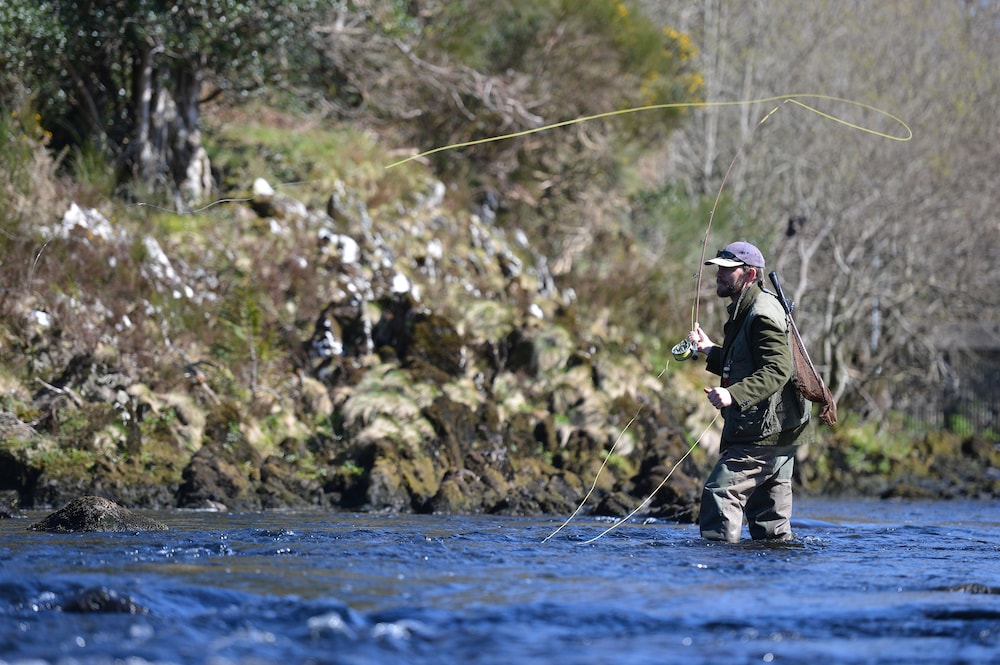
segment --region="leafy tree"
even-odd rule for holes
[[[621,0],[460,0],[447,2],[428,0],[411,14],[408,29],[387,37],[386,22],[377,33],[349,21],[323,27],[324,53],[332,71],[351,72],[350,83],[373,109],[378,109],[403,134],[399,140],[420,150],[521,132],[519,138],[483,143],[432,155],[435,168],[457,180],[467,173],[482,188],[484,199],[514,219],[544,253],[554,257],[549,267],[559,276],[593,260],[606,265],[620,258],[603,251],[595,229],[618,221],[625,203],[615,195],[626,178],[624,166],[637,153],[660,141],[678,126],[684,113],[679,109],[613,117],[539,133],[523,133],[544,125],[641,106],[698,100],[703,80],[693,63],[694,45],[686,35],[650,22],[632,1]],[[358,76],[361,71],[379,74]]]
[[[199,124],[200,106],[206,93],[230,89],[245,91],[281,83],[281,75],[294,60],[309,56],[308,26],[325,8],[324,0],[265,0],[256,3],[237,0],[195,0],[184,2],[165,0],[59,0],[38,3],[6,0],[0,3],[0,91],[8,97],[20,91],[35,100],[44,125],[53,132],[53,147],[92,145],[114,159],[121,181],[134,179],[190,202],[202,198],[212,186],[210,164],[202,144]]]

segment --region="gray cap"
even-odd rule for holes
[[[759,268],[765,268],[765,261],[763,255],[757,247],[745,241],[738,241],[728,245],[717,253],[716,257],[707,261],[705,265],[711,264],[723,267],[736,267],[742,265],[747,265]]]

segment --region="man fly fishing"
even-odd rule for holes
[[[704,485],[700,514],[700,531],[705,539],[732,542],[739,542],[745,516],[752,539],[787,540],[793,537],[790,522],[792,507],[792,474],[796,448],[809,438],[811,406],[795,386],[787,311],[777,297],[763,288],[765,261],[758,247],[743,241],[731,243],[704,265],[717,265],[716,286],[717,296],[730,299],[722,346],[715,344],[696,322],[686,341],[706,356],[706,369],[722,378],[719,386],[704,389],[711,404],[721,411],[724,420],[719,459]]]

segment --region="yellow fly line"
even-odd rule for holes
[[[411,161],[442,152],[511,139],[561,128],[572,125],[627,114],[661,110],[687,108],[703,108],[781,103],[792,103],[823,118],[878,137],[898,141],[909,141],[912,137],[912,131],[902,119],[886,111],[872,105],[857,101],[834,96],[810,93],[799,93],[748,100],[713,102],[681,102],[641,106],[588,115],[515,132],[446,145],[424,151],[387,165],[385,169],[391,169]],[[861,108],[887,118],[903,129],[900,135],[891,134],[850,122],[831,113],[823,112],[802,100],[821,100],[842,103]]]
[[[595,475],[593,482],[589,490],[572,514],[556,529],[542,540],[543,544],[557,534],[571,522],[583,509],[595,490],[600,476],[614,453],[625,434],[641,413],[642,407],[638,410],[625,426],[619,434],[616,440],[602,462],[602,463]],[[661,378],[667,370],[669,366],[669,361],[657,377],[657,380]]]
[[[582,544],[591,544],[619,526],[626,523],[648,504],[659,491],[667,482],[674,472],[689,455],[711,429],[720,416],[720,412],[717,412],[711,423],[707,426],[699,437],[691,445],[685,453],[674,465],[653,491],[634,508],[630,513],[596,536],[582,542]]]

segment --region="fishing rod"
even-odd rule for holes
[[[709,215],[702,244],[702,249],[697,276],[692,314],[691,330],[698,327],[700,300],[700,294],[702,283],[709,236],[714,218],[726,183],[738,158],[757,131],[780,107],[780,104],[763,116],[741,143],[728,167],[721,183]],[[677,361],[684,361],[690,359],[697,359],[698,353],[696,346],[685,337],[682,341],[672,347],[671,354]]]
[[[723,190],[737,159],[761,125],[779,109],[780,104],[763,116],[739,146],[725,173],[709,215],[702,244],[702,248],[692,310],[692,330],[698,326],[700,294],[708,242],[713,220],[720,201]],[[628,515],[620,521],[597,536],[584,543],[589,544],[608,533],[619,525],[626,522],[647,504],[666,483],[681,463],[687,458],[718,419],[720,411],[703,433],[699,436],[656,488]],[[697,347],[686,337],[671,348],[672,357],[679,361],[698,358]],[[548,537],[555,535],[568,521]],[[574,515],[583,507],[582,501]],[[595,477],[594,486],[598,483]]]

